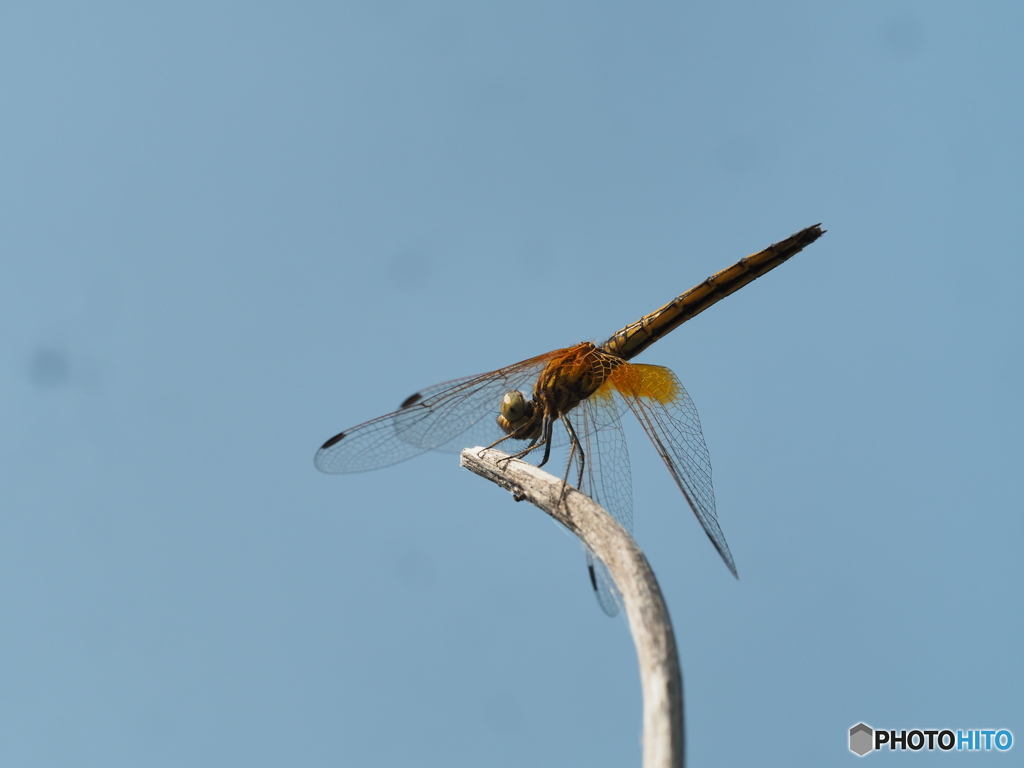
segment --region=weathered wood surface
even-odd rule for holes
[[[645,556],[631,536],[597,503],[570,486],[563,491],[563,481],[526,462],[511,460],[501,451],[476,447],[464,450],[461,455],[462,466],[512,492],[517,499],[527,500],[561,523],[581,539],[606,565],[620,593],[638,655],[643,699],[643,768],[681,768],[685,763],[685,735],[682,678],[672,626],[658,583]]]

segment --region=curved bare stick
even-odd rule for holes
[[[524,499],[543,510],[579,537],[606,565],[621,595],[638,656],[643,698],[643,768],[680,768],[685,765],[685,738],[682,679],[672,627],[660,589],[646,558],[632,537],[597,503],[570,486],[563,491],[563,481],[527,463],[508,459],[508,455],[496,450],[477,447],[464,450],[461,455],[462,466],[512,492],[518,500]]]

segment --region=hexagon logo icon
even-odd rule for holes
[[[873,731],[871,727],[862,722],[850,728],[849,735],[849,750],[860,756],[864,756],[868,753],[873,750]]]

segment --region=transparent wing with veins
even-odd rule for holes
[[[736,566],[717,518],[709,457],[696,409],[686,390],[672,371],[659,365],[627,364],[614,369],[609,378],[609,382],[640,422],[701,525],[732,574],[738,578]]]
[[[612,370],[603,386],[566,415],[578,438],[584,455],[572,451],[566,478],[607,510],[632,534],[632,498],[629,459],[620,416],[628,409],[638,418],[712,543],[735,576],[737,571],[716,515],[710,463],[697,412],[681,383],[668,368],[623,362]],[[408,398],[397,411],[357,426],[328,440],[317,453],[314,463],[321,470],[332,474],[365,471],[393,464],[430,450],[454,451],[473,445],[489,445],[507,436],[495,422],[504,393],[517,389],[529,396],[544,365],[565,351],[557,350],[489,373],[436,385]],[[616,615],[621,600],[603,563],[587,551],[590,578],[601,608],[610,615]],[[552,443],[563,446],[568,442],[565,429],[554,429]],[[502,447],[512,454],[526,446],[524,442],[511,440]]]
[[[628,451],[624,432],[621,424],[619,398],[612,388],[606,384],[567,415],[581,444],[583,455],[582,478],[579,452],[573,452],[567,478],[569,483],[578,484],[581,491],[602,506],[632,535],[633,524],[631,475]],[[586,553],[589,578],[599,604],[603,611],[610,616],[617,615],[621,605],[621,598],[605,565],[588,549]]]
[[[454,450],[475,445],[488,445],[505,436],[495,422],[502,396],[511,389],[532,391],[533,384],[546,362],[562,350],[555,351],[482,375],[449,381],[426,389],[408,398],[400,409],[347,430],[327,440],[314,457],[316,468],[328,473],[346,473],[368,471],[400,462],[429,450]]]

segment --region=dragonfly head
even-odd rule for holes
[[[500,413],[497,419],[498,426],[508,435],[514,439],[533,440],[540,436],[541,430],[541,421],[539,417],[539,410],[534,402],[527,399],[521,391],[513,390],[503,396],[500,407]]]

